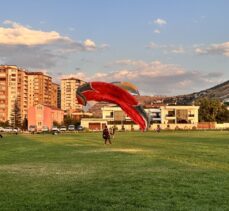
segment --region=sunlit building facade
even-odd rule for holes
[[[67,78],[61,80],[61,109],[67,111],[71,111],[82,110],[82,105],[79,104],[76,97],[76,91],[78,87],[84,83],[82,80],[75,78]]]
[[[54,121],[60,124],[63,122],[64,115],[64,111],[60,109],[49,106],[39,104],[29,108],[28,113],[28,128],[31,126],[36,126],[34,127],[38,130],[36,131],[41,131],[43,127],[47,127],[50,131],[51,129]]]
[[[48,76],[41,72],[28,72],[28,107],[31,107],[38,104],[51,105],[52,103],[52,78],[49,76]]]
[[[12,120],[12,116],[16,106],[18,109],[17,113],[20,113],[20,120],[21,122],[26,115],[27,115],[28,107],[28,103],[27,99],[28,93],[28,81],[27,74],[26,70],[16,67],[18,66],[8,65],[1,65],[0,68],[0,122],[4,122],[9,121],[11,124]]]

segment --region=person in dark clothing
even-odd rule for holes
[[[106,145],[108,140],[109,144],[111,144],[110,135],[109,131],[106,125],[105,128],[103,130],[103,138],[105,142],[104,142]]]
[[[0,138],[4,138],[3,137],[0,133]]]

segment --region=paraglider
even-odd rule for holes
[[[87,104],[87,101],[104,101],[112,103],[119,105],[122,109],[133,121],[139,125],[143,132],[144,131],[148,128],[148,117],[146,113],[143,108],[132,95],[122,88],[111,83],[101,82],[90,82],[82,85],[78,87],[77,92],[76,91],[77,98],[80,104],[85,105]]]
[[[138,90],[136,86],[133,84],[129,82],[123,81],[125,82],[121,82],[117,81],[118,82],[113,82],[111,83],[122,88],[129,92],[131,95],[136,95],[134,96],[139,95],[140,95]]]

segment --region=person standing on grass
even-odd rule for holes
[[[161,131],[160,125],[157,125],[156,131],[159,132]]]
[[[106,125],[105,128],[103,130],[103,138],[105,142],[104,142],[106,145],[108,140],[109,144],[111,144],[110,135],[109,131]]]

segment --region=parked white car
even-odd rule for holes
[[[30,125],[28,131],[32,133],[36,132],[37,131],[37,127],[34,125]]]
[[[52,132],[53,131],[59,132],[60,131],[58,127],[57,126],[53,126],[52,128]]]
[[[48,132],[49,130],[48,126],[43,126],[42,128],[42,132]]]
[[[20,131],[16,128],[11,127],[7,127],[5,128],[4,128],[3,132],[8,132],[9,133],[13,132],[16,133]]]
[[[75,129],[75,125],[69,125],[68,128],[69,131],[74,131]]]
[[[61,132],[65,132],[67,130],[66,126],[61,126],[60,129]]]

